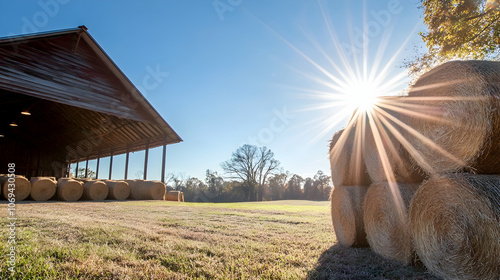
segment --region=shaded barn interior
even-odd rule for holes
[[[183,141],[129,80],[82,26],[76,29],[0,39],[0,174],[7,173],[7,164],[11,162],[16,163],[16,175],[65,177],[69,174],[69,164],[84,160],[88,160],[144,150]]]

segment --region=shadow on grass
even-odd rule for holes
[[[351,248],[337,244],[322,253],[317,262],[315,269],[308,272],[307,279],[439,279],[429,273],[424,267],[418,266],[408,266],[387,260],[377,255],[368,248]]]

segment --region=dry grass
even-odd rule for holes
[[[52,202],[27,202],[18,203],[18,250],[17,279],[302,279],[306,278],[319,279],[433,279],[421,268],[407,267],[380,258],[367,249],[355,249],[338,246],[332,231],[328,202],[290,201],[215,204],[191,203],[179,203],[164,201]],[[1,211],[0,234],[5,237],[8,230],[5,217],[7,211]],[[0,262],[0,277],[8,278],[4,253]],[[0,243],[2,253],[7,251],[7,243]],[[7,207],[4,201],[0,207]]]

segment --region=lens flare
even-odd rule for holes
[[[348,83],[344,91],[344,95],[346,99],[347,104],[354,113],[355,110],[364,111],[370,111],[377,102],[378,98],[377,97],[381,95],[381,93],[378,88],[375,84],[369,81],[356,81]]]

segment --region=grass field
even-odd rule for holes
[[[410,267],[384,260],[365,248],[361,249],[345,248],[336,244],[330,221],[329,202],[297,201],[210,204],[200,203],[181,203],[157,201],[95,202],[50,202],[42,203],[28,202],[17,203],[17,254],[16,279],[305,279],[434,279],[422,267]],[[0,230],[2,238],[1,247],[2,254],[0,266],[2,279],[8,279],[13,276],[7,271],[6,257],[9,247],[6,242],[9,231],[7,220],[7,204],[0,202],[2,220]]]

